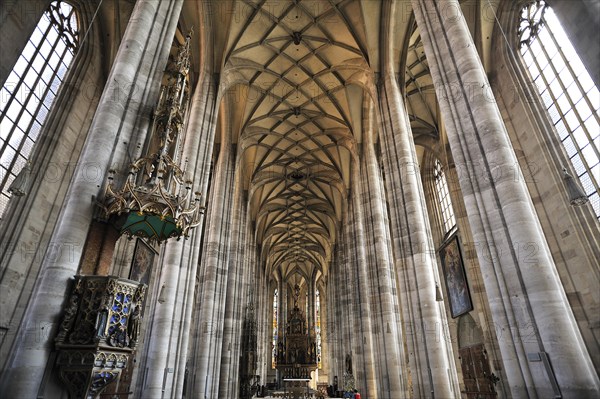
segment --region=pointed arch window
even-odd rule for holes
[[[63,81],[76,53],[79,40],[79,26],[75,10],[72,5],[64,1],[54,1],[42,16],[18,60],[0,91],[0,217],[2,217],[10,196],[8,189],[15,178],[26,164]]]
[[[278,343],[278,291],[276,288],[274,292],[273,307],[272,342],[272,369],[276,368],[277,345]]]
[[[435,158],[433,172],[435,185],[440,212],[442,231],[443,235],[449,232],[456,226],[456,221],[452,205],[447,182],[443,167],[441,163],[438,159]]]
[[[321,337],[321,315],[320,293],[318,289],[316,292],[316,299],[315,303],[316,313],[316,345],[317,357],[318,369],[322,369],[322,363],[321,358],[322,360],[321,345],[322,342]]]
[[[591,203],[597,218],[600,218],[600,199],[599,194],[600,172],[600,121],[599,117],[600,101],[600,94],[591,77],[586,69],[553,11],[546,1],[538,0],[527,5],[521,10],[519,28],[520,53],[552,122],[584,190]]]

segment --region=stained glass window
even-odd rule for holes
[[[600,121],[599,117],[600,101],[600,93],[578,55],[552,9],[545,1],[539,0],[529,4],[522,9],[519,27],[520,51],[525,65],[529,71],[544,105],[568,156],[584,191],[589,198],[597,218],[600,218],[600,199],[599,195],[600,169]]]
[[[321,358],[322,360],[321,345],[321,328],[320,305],[320,293],[318,289],[316,292],[316,300],[315,304],[316,312],[316,332],[317,356],[318,368],[322,370],[322,363]]]
[[[272,343],[272,369],[275,369],[276,365],[277,350],[278,336],[278,291],[276,288],[274,292],[273,309],[273,323],[272,328],[273,326],[272,335],[273,336]]]
[[[5,211],[10,195],[8,189],[15,178],[26,164],[64,78],[76,52],[79,37],[77,17],[74,8],[65,1],[54,1],[43,15],[11,72],[0,92],[0,218]]]

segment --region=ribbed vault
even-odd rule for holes
[[[420,34],[415,21],[412,19],[404,50],[406,55],[405,64],[405,74],[404,78],[406,105],[409,116],[412,131],[417,141],[421,141],[429,139],[439,140],[439,111],[434,87]]]
[[[269,1],[245,0],[235,2],[235,15],[243,18],[232,18],[230,33],[226,41],[223,75],[228,97],[233,101],[239,125],[238,143],[244,175],[257,242],[262,250],[262,258],[270,272],[279,270],[282,276],[300,275],[311,276],[317,270],[325,273],[339,229],[350,183],[350,168],[356,156],[356,146],[362,139],[362,105],[365,94],[363,87],[372,86],[373,79],[366,50],[364,25],[356,20],[362,15],[360,3],[354,0],[328,1]]]

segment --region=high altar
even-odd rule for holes
[[[294,397],[298,397],[303,393],[309,391],[309,382],[311,379],[311,373],[316,370],[318,366],[315,334],[313,329],[307,328],[305,316],[298,306],[299,287],[295,285],[294,306],[292,310],[282,338],[278,343],[277,348],[276,368],[280,373],[285,384],[286,391],[290,392]]]

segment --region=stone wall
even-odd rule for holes
[[[0,300],[0,326],[3,336],[0,345],[0,369],[3,369],[36,280],[42,260],[46,257],[58,257],[60,253],[73,251],[75,246],[83,247],[85,236],[79,242],[52,242],[51,236],[84,142],[105,83],[100,63],[102,55],[99,41],[99,31],[92,29],[87,43],[74,60],[36,143],[31,157],[32,173],[28,195],[11,199],[1,223],[0,245],[0,289],[2,293]],[[85,169],[87,179],[100,186],[103,174],[98,165],[91,163]],[[44,335],[50,330],[49,326],[37,325],[29,334]]]

